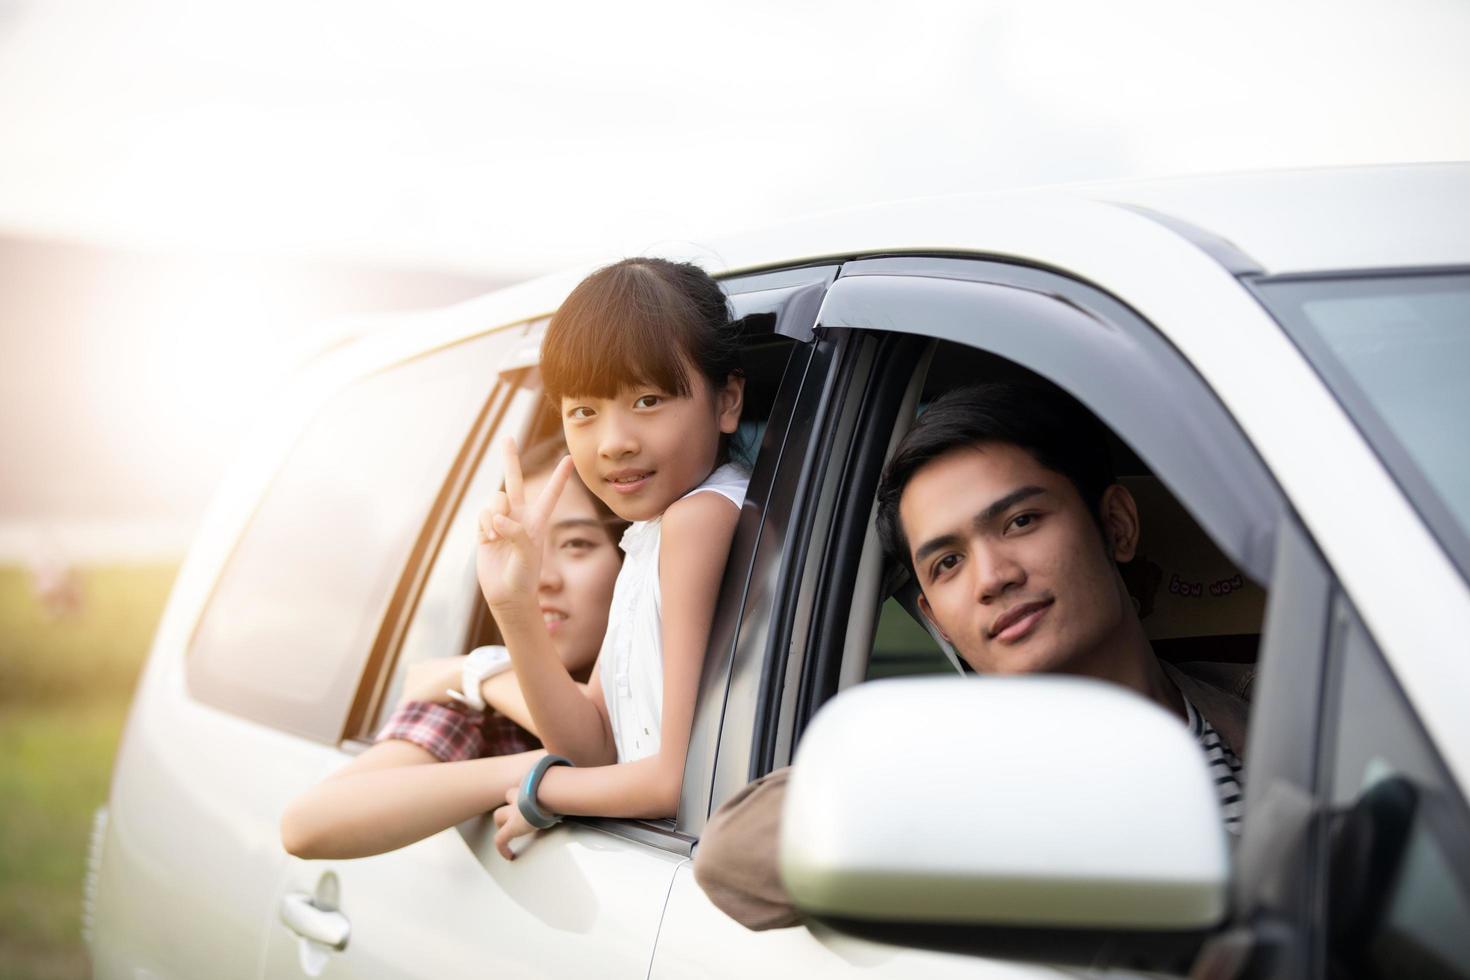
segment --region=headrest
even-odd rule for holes
[[[1265,591],[1244,577],[1158,479],[1152,476],[1129,476],[1119,480],[1133,495],[1138,505],[1141,533],[1137,556],[1122,569],[1125,582],[1138,603],[1141,621],[1150,640],[1164,640],[1188,637],[1249,635],[1259,633],[1265,610]]]

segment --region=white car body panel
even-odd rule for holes
[[[841,976],[877,980],[907,980],[914,977],[1001,980],[1057,980],[1062,977],[1077,977],[1076,971],[903,948],[866,941],[817,926],[754,932],[737,923],[714,906],[695,882],[691,865],[684,865],[675,876],[649,980],[808,980],[813,977]]]
[[[321,875],[329,871],[339,878],[342,908],[354,931],[345,951],[326,953],[321,980],[388,980],[475,975],[503,978],[571,977],[593,973],[601,977],[645,978],[672,877],[681,857],[582,826],[564,825],[540,836],[512,863],[493,850],[493,823],[483,817],[391,853],[349,861],[290,861],[280,893],[313,892]],[[301,939],[277,922],[270,927],[263,976],[270,978],[302,977]]]

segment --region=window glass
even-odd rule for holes
[[[426,518],[493,385],[499,337],[489,336],[424,356],[358,380],[334,397],[308,426],[286,460],[225,567],[193,640],[189,661],[189,688],[201,700],[268,724],[330,742],[338,739],[362,669]]]
[[[1470,274],[1430,274],[1260,283],[1261,294],[1302,347],[1465,570],[1470,572],[1470,455],[1463,451],[1470,439],[1470,388],[1463,383],[1470,366]]]
[[[499,437],[506,434],[520,436],[520,428],[540,399],[540,392],[523,387],[516,390],[495,438],[488,444],[440,548],[403,641],[389,689],[379,708],[379,725],[399,700],[407,666],[427,659],[460,655],[468,651],[477,610],[483,604],[475,572],[475,532],[480,509],[503,484],[503,454],[499,448]]]
[[[1470,822],[1459,796],[1363,629],[1353,622],[1339,651],[1340,686],[1336,708],[1336,744],[1331,755],[1328,906],[1330,975],[1378,978],[1461,978],[1470,976],[1470,895],[1465,869],[1470,868]]]
[[[955,670],[928,632],[910,616],[897,599],[889,598],[884,603],[880,611],[865,679],[870,680],[891,677],[932,674],[954,675]]]

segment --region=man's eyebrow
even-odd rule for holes
[[[953,547],[961,543],[961,536],[956,534],[946,534],[931,539],[925,542],[916,549],[913,558],[913,564],[917,566],[934,553],[949,547]]]
[[[1027,485],[1011,492],[987,506],[973,518],[972,525],[978,527],[988,524],[1016,504],[1029,498],[1046,492],[1044,487],[1033,485]],[[944,534],[926,541],[915,550],[912,562],[917,566],[933,553],[962,543],[961,534]]]
[[[1029,498],[1046,492],[1044,487],[1034,485],[1029,485],[1020,488],[995,501],[977,514],[972,523],[977,527],[991,522],[1018,503]]]

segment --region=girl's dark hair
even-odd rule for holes
[[[542,346],[541,371],[546,393],[555,403],[565,396],[613,397],[626,385],[648,384],[676,396],[688,396],[692,390],[686,367],[691,363],[715,389],[723,386],[732,374],[740,373],[738,329],[731,323],[730,309],[724,293],[712,277],[696,265],[657,258],[627,258],[594,272],[573,289],[551,320]]]
[[[1051,385],[1032,382],[996,382],[952,390],[935,399],[906,434],[884,470],[877,494],[877,528],[886,553],[912,571],[909,543],[899,518],[899,503],[906,485],[923,466],[957,449],[993,442],[1013,444],[1029,452],[1039,464],[1066,477],[1074,486],[1101,531],[1102,521],[1100,511],[1103,494],[1116,481],[1106,430],[1094,415],[1068,394]]]

